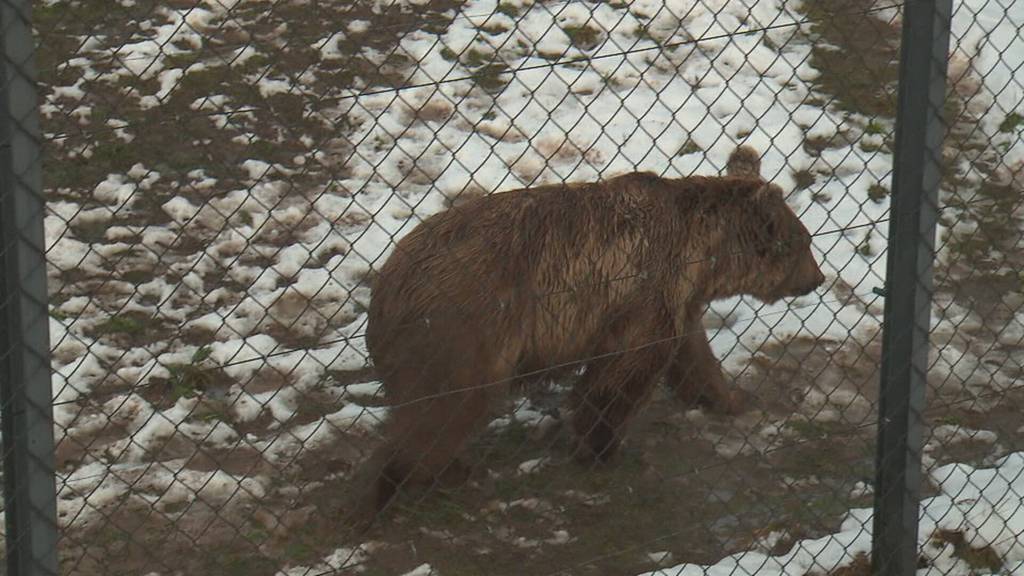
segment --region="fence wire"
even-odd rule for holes
[[[21,164],[41,168],[48,300],[58,544],[58,574],[341,574],[783,574],[852,576],[895,564],[872,540],[876,486],[892,486],[879,466],[879,416],[905,401],[880,373],[919,368],[890,347],[924,334],[930,339],[924,404],[919,474],[902,503],[921,509],[918,532],[899,532],[915,567],[933,575],[1013,574],[1024,569],[1020,526],[1024,327],[1021,66],[1024,3],[992,0],[956,3],[945,90],[935,248],[923,230],[921,258],[934,261],[929,324],[894,322],[884,307],[899,271],[887,270],[897,132],[901,24],[918,0],[556,2],[533,0],[201,0],[151,1],[42,0],[32,7],[35,64],[42,151]],[[14,519],[10,477],[23,478],[8,434],[19,390],[8,362],[3,400],[7,533],[30,533]],[[4,358],[21,350],[9,296],[29,292],[21,280],[6,278]],[[28,222],[3,221],[5,263]],[[11,574],[55,573],[11,561],[24,548],[8,539],[6,553]],[[14,87],[9,13],[22,4],[6,0],[7,89]],[[756,154],[743,175],[726,166],[739,145]],[[903,150],[896,176],[906,175],[918,150]],[[802,296],[811,276],[810,257],[825,280]],[[4,187],[0,207],[24,199]],[[616,181],[634,170],[654,175]]]

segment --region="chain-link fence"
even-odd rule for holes
[[[4,48],[3,283],[3,429],[7,566],[10,574],[441,574],[764,574],[852,576],[863,574],[1014,574],[1024,570],[1024,422],[1024,301],[1022,92],[1024,2],[941,0],[662,0],[567,2],[520,0],[41,0],[0,0]]]

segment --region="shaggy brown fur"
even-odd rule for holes
[[[559,366],[587,364],[572,393],[578,457],[604,460],[616,450],[626,424],[663,374],[685,381],[678,389],[723,411],[733,407],[699,320],[706,302],[745,293],[767,302],[811,292],[825,280],[810,251],[810,234],[784,202],[780,188],[753,178],[721,177],[661,178],[649,173],[631,173],[599,183],[539,187],[476,198],[427,219],[400,241],[380,271],[370,308],[366,342],[392,407],[387,427],[387,442],[365,465],[360,477],[372,479],[373,505],[383,508],[404,482],[430,483],[449,467],[472,435],[486,425],[515,377]]]

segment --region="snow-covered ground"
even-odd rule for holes
[[[1024,81],[1019,73],[1024,63],[1022,47],[1021,26],[1024,21],[1024,3],[1011,0],[964,0],[955,4],[952,32],[952,42],[960,55],[971,61],[972,66],[983,78],[983,102],[986,112],[979,127],[983,136],[1000,146],[1005,167],[1019,171],[1024,159],[1024,142],[1020,137],[1024,122],[1021,116],[1020,104],[1024,99]]]
[[[918,576],[995,574],[971,565],[956,553],[954,544],[942,534],[962,534],[969,547],[978,549],[991,548],[1002,560],[1005,566],[998,574],[1017,574],[1024,570],[1024,543],[1020,539],[1024,523],[1024,453],[1009,454],[991,468],[976,469],[964,464],[952,464],[938,467],[930,471],[930,480],[939,487],[939,495],[924,499],[921,505],[919,538],[922,555],[929,565],[918,570]],[[808,574],[828,574],[871,553],[872,509],[851,509],[837,533],[816,539],[797,542],[788,554],[773,557],[756,550],[732,555],[712,566],[685,564],[647,573],[641,576],[715,576],[738,575],[779,576],[804,576]]]
[[[332,376],[365,368],[365,309],[371,295],[366,281],[399,238],[458,194],[510,190],[533,184],[597,179],[637,168],[669,176],[719,173],[738,142],[763,151],[763,175],[791,192],[789,202],[815,236],[814,247],[829,281],[815,294],[767,307],[744,297],[714,304],[713,346],[729,372],[740,373],[763,345],[785,342],[797,334],[824,342],[867,345],[879,326],[882,305],[871,289],[884,285],[887,198],[871,194],[874,186],[888,183],[893,158],[884,144],[892,122],[838,110],[814,90],[806,33],[794,1],[677,0],[606,3],[469,0],[441,34],[413,29],[396,47],[416,63],[400,70],[406,90],[389,90],[358,74],[345,86],[323,80],[361,42],[360,57],[386,71],[397,65],[366,38],[376,32],[369,19],[392,4],[366,2],[370,15],[339,22],[331,33],[303,39],[315,63],[287,77],[252,65],[297,46],[262,32],[228,51],[213,51],[212,37],[246,31],[249,2],[202,1],[189,8],[162,7],[126,34],[79,36],[80,47],[60,64],[72,80],[44,88],[44,127],[70,122],[86,133],[107,129],[130,150],[148,128],[108,116],[94,117],[89,87],[139,78],[123,109],[158,110],[182,96],[182,82],[211,73],[252,85],[263,98],[298,96],[310,133],[280,131],[269,141],[260,120],[226,80],[185,104],[224,144],[264,142],[290,152],[285,160],[245,149],[236,177],[215,176],[212,163],[177,171],[152,154],[94,182],[57,188],[45,224],[53,284],[59,293],[51,326],[56,370],[53,380],[57,436],[76,454],[60,469],[60,514],[63,525],[79,528],[104,521],[103,512],[126,498],[170,514],[197,500],[211,507],[238,505],[292,489],[275,485],[275,473],[308,453],[373,431],[387,410],[370,405],[377,383],[339,384]],[[1021,99],[1013,79],[1023,48],[1015,22],[1024,22],[1021,3],[1004,19],[996,1],[963,2],[956,18],[961,53],[970,58],[999,106],[981,124],[1016,163],[1024,147],[1000,126]],[[835,538],[803,543],[784,559],[758,559],[763,574],[797,574],[813,550],[826,550],[830,570],[867,548],[865,511],[854,511]],[[944,346],[935,367],[957,373],[964,385],[1013,387],[1013,378],[994,369],[982,373],[968,350]],[[229,471],[192,468],[192,453],[173,446],[183,438],[215,459],[243,448],[266,465]],[[74,146],[65,125],[47,132],[56,155],[70,160],[98,155],[99,146]],[[970,311],[946,301],[938,330],[954,331],[970,318]],[[974,519],[951,492],[928,503]],[[753,566],[754,554],[724,560],[709,573]],[[369,550],[358,548],[323,560],[334,569]],[[825,404],[848,401],[837,389],[817,391]],[[1024,338],[1024,315],[1002,334]],[[182,146],[216,147],[205,134]],[[305,415],[311,397],[331,408]],[[1024,560],[1004,538],[1007,561]],[[977,537],[986,543],[993,526],[978,524]],[[408,0],[403,11],[420,10],[427,0]],[[956,472],[962,478],[970,468],[949,466],[930,471]],[[122,273],[136,268],[150,271],[138,281]],[[1011,471],[1021,460],[1009,456],[998,470]],[[816,151],[804,143],[827,138],[829,146]],[[953,568],[944,549],[925,548]],[[212,379],[188,376],[218,366]],[[146,392],[162,386],[173,390],[159,398]],[[976,41],[987,30],[994,49]],[[845,554],[830,552],[843,541],[850,545]],[[185,237],[199,248],[178,249]],[[981,11],[975,23],[966,10]]]

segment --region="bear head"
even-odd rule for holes
[[[783,298],[806,295],[824,283],[825,279],[811,249],[811,234],[785,201],[782,190],[776,185],[759,180],[733,178],[732,183],[750,192],[741,197],[742,207],[736,217],[722,232],[724,236],[721,249],[733,270],[723,274],[721,269],[713,275],[722,280],[716,283],[714,297],[724,297],[742,294],[749,294],[766,303],[772,303]]]

